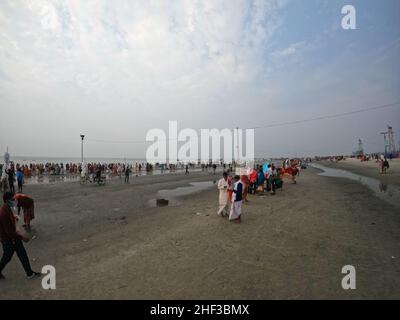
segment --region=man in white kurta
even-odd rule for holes
[[[220,179],[218,183],[219,195],[219,206],[218,215],[222,216],[226,216],[227,215],[227,211],[226,209],[229,197],[228,190],[229,185],[228,176],[226,172],[223,173],[223,178]]]
[[[241,212],[243,200],[243,184],[240,180],[240,176],[235,176],[234,181],[235,181],[234,185],[234,189],[233,191],[231,208],[229,218],[230,221],[234,221],[238,223],[242,222],[241,221]]]

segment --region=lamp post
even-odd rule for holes
[[[81,163],[83,166],[83,141],[85,136],[84,135],[80,135],[81,139]]]

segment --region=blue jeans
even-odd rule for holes
[[[31,276],[33,273],[26,251],[21,240],[17,239],[12,241],[8,240],[2,242],[3,250],[3,255],[0,261],[0,273],[2,272],[5,267],[11,260],[14,253],[15,251],[25,271],[27,276]]]

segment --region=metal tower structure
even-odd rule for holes
[[[359,139],[358,142],[358,155],[360,156],[364,155],[364,153],[363,144],[361,139]]]
[[[388,131],[384,132],[381,132],[384,138],[385,154],[386,155],[393,154],[396,152],[394,136],[394,132],[391,126],[388,126]]]

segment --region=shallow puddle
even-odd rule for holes
[[[175,198],[189,195],[198,192],[205,190],[215,185],[213,181],[206,181],[204,182],[194,182],[190,183],[190,186],[179,187],[174,189],[170,189],[160,190],[157,192],[156,199],[152,199],[148,201],[149,206],[153,207],[157,207],[157,199],[164,199],[169,201],[167,206],[178,206],[181,202]]]
[[[25,178],[25,185],[46,184],[51,184],[69,182],[77,182],[81,179],[79,174],[71,174],[57,175],[46,174],[42,175],[37,175]],[[139,172],[132,172],[130,176],[130,181],[140,176],[144,176],[161,175],[181,173],[185,171],[182,169],[178,169],[175,171],[171,172],[168,170],[161,171],[160,169],[156,169],[150,172],[143,171]],[[124,173],[120,176],[110,173],[105,174],[107,180],[111,180],[124,179]],[[188,170],[191,172],[201,172],[201,169],[196,168]]]
[[[396,185],[387,184],[377,179],[357,174],[351,172],[346,170],[330,168],[319,164],[314,163],[310,166],[324,171],[318,174],[322,176],[333,177],[346,178],[360,183],[367,186],[374,192],[376,196],[385,201],[396,207],[400,207],[400,187],[394,186]]]
[[[79,176],[77,175],[41,175],[39,176],[34,176],[29,178],[25,178],[25,184],[29,185],[40,184],[50,184],[68,182],[74,182],[79,181]]]

